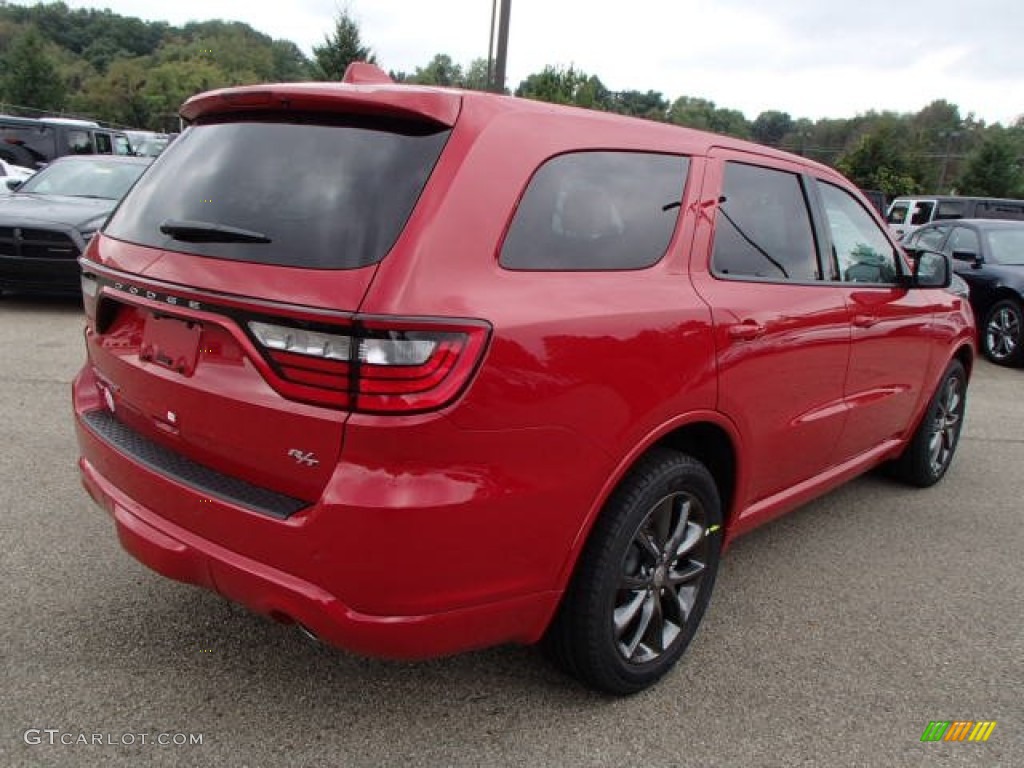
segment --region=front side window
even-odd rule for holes
[[[97,154],[112,154],[113,149],[111,139],[109,135],[101,133],[95,133],[96,148]]]
[[[959,252],[970,253],[976,255],[980,253],[980,245],[977,233],[973,230],[963,227],[956,227],[952,232],[946,245],[946,253],[951,255],[954,252]]]
[[[906,221],[910,206],[908,202],[897,201],[892,204],[889,211],[886,219],[889,224],[901,225]]]
[[[822,182],[819,187],[832,242],[832,249],[838,270],[839,279],[845,282],[859,282],[879,284],[891,284],[897,282],[899,275],[896,262],[896,252],[883,232],[864,208],[846,191],[831,184]]]
[[[405,225],[441,153],[450,131],[432,124],[359,118],[333,120],[323,115],[269,116],[264,120],[254,117],[242,122],[207,123],[191,127],[179,137],[112,216],[104,232],[111,237],[142,245],[222,259],[304,268],[355,269],[380,262],[391,249]]]
[[[949,230],[949,225],[924,228],[916,231],[907,239],[907,245],[930,249],[937,250],[941,247]]]
[[[500,255],[500,264],[507,269],[558,271],[625,270],[646,268],[660,260],[666,251],[678,218],[689,162],[687,157],[636,152],[588,151],[560,155],[544,163],[531,180],[516,211]]]
[[[809,281],[821,279],[808,209],[799,177],[795,174],[759,166],[730,162],[725,167],[723,190],[716,218],[712,263],[712,273],[722,277]]]

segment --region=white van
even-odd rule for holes
[[[932,221],[969,218],[1006,219],[1024,220],[1024,200],[961,196],[923,196],[919,197],[900,197],[891,202],[885,219],[900,241],[919,227]]]

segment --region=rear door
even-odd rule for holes
[[[765,499],[817,474],[829,465],[845,419],[843,396],[850,341],[846,302],[841,288],[823,280],[802,168],[782,160],[716,149],[712,154],[705,182],[705,208],[711,214],[702,217],[695,245],[699,258],[690,266],[696,289],[712,308],[719,369],[719,408],[739,426],[746,454],[743,506]]]

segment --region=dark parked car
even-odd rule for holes
[[[964,220],[937,222],[921,227],[910,236],[906,245],[941,250],[952,257],[955,271],[970,286],[970,300],[977,316],[981,346],[986,356],[995,363],[1016,366],[1024,362],[1024,221]]]
[[[0,290],[24,290],[54,293],[74,293],[80,290],[78,258],[90,239],[127,191],[151,162],[151,158],[90,156],[60,158],[18,185],[13,193],[0,198]]]
[[[196,95],[181,110],[189,126],[141,179],[82,256],[87,358],[72,388],[84,486],[113,519],[123,547],[160,574],[203,586],[342,647],[377,655],[417,659],[508,642],[541,642],[561,665],[595,688],[623,695],[649,686],[671,669],[695,633],[709,601],[722,548],[739,535],[885,462],[912,485],[928,486],[942,479],[957,450],[976,332],[968,300],[949,292],[950,260],[934,252],[908,262],[878,214],[840,173],[810,160],[735,139],[648,121],[484,93],[395,85],[378,69],[355,65],[373,84],[313,83],[251,86]]]

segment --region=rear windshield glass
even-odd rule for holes
[[[343,269],[363,267],[380,261],[392,247],[410,214],[440,154],[450,130],[419,124],[372,121],[325,123],[319,116],[316,123],[262,120],[198,125],[187,130],[173,143],[115,213],[104,231],[108,236],[139,244],[216,258],[308,268]]]

